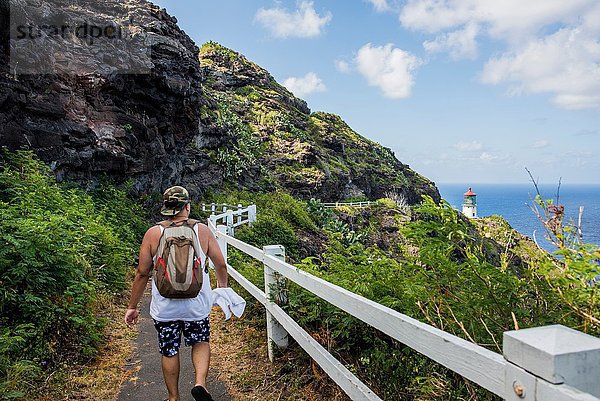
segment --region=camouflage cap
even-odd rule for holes
[[[183,187],[179,186],[173,186],[165,191],[163,195],[163,205],[161,209],[161,214],[167,216],[174,216],[178,214],[190,201],[189,194],[187,190]]]

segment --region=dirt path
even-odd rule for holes
[[[129,380],[125,382],[118,396],[118,401],[161,401],[168,397],[163,380],[157,343],[156,332],[149,314],[150,295],[148,290],[142,301],[140,322],[138,326],[139,333],[135,341],[135,352],[128,364],[128,369],[133,370]],[[180,389],[181,401],[193,401],[190,391],[195,382],[194,371],[190,355],[191,347],[181,347],[181,370],[179,383]],[[228,401],[232,399],[228,393],[226,384],[218,379],[219,374],[213,366],[210,367],[207,387],[215,401]]]
[[[215,401],[347,401],[348,399],[339,389],[310,359],[297,345],[292,343],[289,350],[279,355],[275,363],[270,363],[267,357],[266,336],[264,321],[252,325],[251,317],[259,318],[265,313],[261,305],[248,305],[243,319],[232,318],[228,321],[224,320],[222,311],[218,308],[214,308],[211,314],[211,347],[212,351],[208,382],[208,389]],[[166,390],[163,381],[155,329],[149,316],[149,307],[150,297],[148,289],[142,301],[138,336],[135,340],[135,353],[127,360],[125,377],[130,377],[122,386],[117,401],[163,401],[166,397]],[[194,379],[189,347],[183,347],[181,351],[181,366],[180,387],[181,401],[193,401],[190,392]]]

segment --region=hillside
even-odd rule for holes
[[[359,197],[375,199],[390,195],[402,194],[411,204],[420,202],[421,196],[426,194],[439,199],[439,194],[430,181],[416,173],[396,158],[391,150],[361,136],[350,128],[339,116],[322,112],[311,113],[305,102],[297,98],[275,81],[269,73],[240,54],[213,42],[208,42],[200,49],[200,61],[205,77],[205,90],[209,97],[217,101],[217,110],[205,110],[203,122],[225,128],[228,134],[227,145],[216,150],[216,160],[225,165],[225,177],[234,180],[240,177],[246,186],[262,189],[283,188],[295,196],[306,198],[314,197],[331,200]]]
[[[277,243],[285,246],[287,260],[299,269],[433,326],[502,354],[503,333],[515,329],[560,324],[594,335],[599,334],[597,289],[588,283],[598,274],[592,249],[562,249],[565,260],[560,260],[538,248],[532,240],[520,234],[498,215],[470,221],[446,202],[437,203],[428,197],[419,205],[407,207],[388,199],[381,199],[364,208],[340,206],[332,210],[315,201],[301,202],[288,196],[275,197],[263,195],[254,199],[258,207],[257,223],[236,230],[236,238],[259,247]],[[373,389],[383,400],[499,400],[493,394],[345,313],[296,284],[286,282],[287,305],[283,307],[298,323]],[[228,255],[230,265],[260,288],[264,285],[264,265],[233,249]],[[310,238],[319,249],[306,247],[305,238]]]
[[[176,19],[148,1],[122,1],[108,1],[93,7],[70,7],[68,2],[58,2],[54,8],[35,8],[22,5],[29,21],[43,18],[63,18],[105,21],[117,25],[132,19],[139,23],[137,35],[148,47],[151,69],[145,73],[129,74],[117,73],[107,59],[128,57],[128,53],[115,48],[95,65],[80,65],[76,54],[83,46],[71,38],[50,38],[53,45],[62,49],[61,57],[45,60],[58,74],[19,74],[9,69],[7,41],[1,41],[0,58],[0,145],[10,149],[31,148],[51,167],[59,179],[67,176],[93,187],[101,174],[121,181],[133,179],[135,194],[151,194],[177,182],[188,186],[195,197],[200,197],[209,189],[216,191],[227,188],[267,191],[281,188],[298,197],[334,200],[354,197],[379,198],[386,194],[403,195],[410,204],[419,202],[423,193],[439,199],[439,194],[433,183],[415,172],[395,158],[391,151],[357,134],[340,117],[322,112],[312,113],[303,100],[297,98],[275,81],[269,73],[236,52],[210,41],[200,49],[177,25]],[[4,16],[8,5],[4,1],[1,5]],[[39,60],[39,55],[31,53],[31,60]]]

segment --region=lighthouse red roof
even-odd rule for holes
[[[464,196],[476,196],[476,193],[473,192],[470,186],[468,189],[468,192],[464,193]]]

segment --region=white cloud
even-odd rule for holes
[[[345,61],[341,60],[335,60],[335,66],[337,70],[338,71],[342,73],[348,73],[351,71],[351,67],[349,63]]]
[[[317,92],[322,92],[326,90],[326,87],[322,80],[313,72],[309,72],[303,77],[290,77],[284,80],[283,85],[295,95],[301,97]]]
[[[316,37],[321,34],[323,29],[332,19],[332,14],[328,12],[321,16],[316,12],[312,1],[303,0],[298,3],[298,7],[294,12],[278,7],[268,9],[262,8],[256,13],[255,20],[271,31],[273,36],[281,38],[296,37],[307,38]]]
[[[482,152],[479,157],[480,160],[485,161],[493,161],[498,159],[498,156],[491,154],[487,152]]]
[[[550,95],[557,106],[568,109],[591,108],[600,108],[600,3],[596,0],[501,0],[409,0],[401,9],[399,19],[405,28],[434,35],[431,40],[427,40],[422,44],[430,52],[447,52],[452,59],[473,58],[477,57],[477,39],[486,36],[507,46],[498,55],[488,60],[481,75],[481,82],[495,85],[506,84],[510,85],[508,92],[512,95],[545,93]]]
[[[390,10],[391,8],[387,1],[388,0],[368,0],[373,6],[377,12],[385,12]]]
[[[484,83],[497,84],[508,82],[516,84],[518,92],[527,93],[554,93],[553,101],[559,106],[570,109],[600,107],[600,41],[578,29],[563,28],[557,32],[542,39],[531,40],[518,50],[508,52],[490,60],[486,63],[481,78]]]
[[[454,147],[458,150],[463,152],[467,152],[478,151],[483,149],[483,147],[482,143],[474,140],[475,141],[465,142],[459,142],[454,145]]]
[[[507,37],[517,39],[525,35],[529,35],[544,27],[558,22],[573,23],[592,6],[596,4],[597,0],[531,0],[527,1],[513,0],[409,0],[400,13],[400,21],[404,27],[415,30],[433,33],[445,30],[455,29],[468,23],[474,23],[486,28],[490,35],[503,39]]]
[[[475,59],[477,55],[477,46],[476,37],[479,31],[479,27],[475,24],[467,24],[464,28],[437,36],[433,41],[426,41],[422,44],[426,50],[433,53],[440,52],[448,52],[453,60],[466,59]]]
[[[369,43],[360,48],[355,59],[356,64],[359,71],[367,80],[370,86],[378,86],[383,92],[384,96],[394,99],[406,98],[411,96],[411,92],[414,81],[414,73],[416,69],[424,63],[421,59],[391,44],[383,46],[374,46]]]
[[[539,140],[535,142],[534,142],[532,146],[532,148],[537,149],[541,149],[546,148],[549,146],[549,142],[546,140]]]

